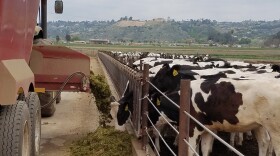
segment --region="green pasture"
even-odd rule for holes
[[[111,51],[134,52],[136,51],[141,52],[156,52],[160,53],[162,52],[166,53],[187,54],[195,54],[193,55],[200,54],[208,54],[213,57],[224,58],[222,59],[233,60],[240,60],[258,62],[276,62],[280,63],[280,49],[278,48],[237,48],[215,47],[209,47],[187,46],[166,46],[144,45],[139,46],[125,45],[102,45],[80,44],[66,44],[66,46],[76,49],[93,50],[106,50]]]

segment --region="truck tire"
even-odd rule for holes
[[[30,92],[28,95],[27,99],[26,97],[26,102],[28,106],[30,114],[31,122],[31,156],[39,156],[40,147],[41,131],[41,110],[39,98],[36,92]]]
[[[0,155],[3,156],[30,156],[31,146],[31,134],[30,136],[31,130],[31,126],[29,110],[25,101],[17,101],[17,104],[5,106],[0,106]]]
[[[50,102],[54,97],[54,96],[53,92],[47,91],[49,92],[42,93],[38,93],[38,94],[40,101],[41,106],[44,106]],[[53,116],[53,113],[54,115],[56,109],[55,106],[55,100],[54,102],[41,109],[41,116],[44,117],[49,117]]]

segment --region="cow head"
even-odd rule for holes
[[[157,88],[163,92],[169,91],[170,90],[172,91],[176,89],[177,88],[181,78],[181,74],[179,73],[180,67],[180,65],[174,65],[171,69],[169,65],[170,64],[164,64],[163,66],[157,73],[153,79],[151,79],[151,81]],[[152,87],[150,87],[150,93],[152,93],[156,90]]]
[[[274,73],[275,72],[280,72],[280,66],[275,64],[273,65],[271,66],[273,67],[271,67]]]
[[[115,128],[118,129],[117,127],[123,126],[125,124],[133,110],[133,92],[131,91],[126,94],[117,102],[111,102],[111,112],[110,112],[112,117],[116,122],[115,124]]]
[[[123,125],[119,125],[117,119],[117,114],[119,109],[119,105],[121,105],[116,101],[114,101],[110,103],[111,107],[110,113],[115,123],[115,128],[116,130],[125,131],[125,127],[123,123]]]

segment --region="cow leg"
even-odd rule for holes
[[[238,138],[237,138],[235,142],[236,142],[236,145],[242,146],[243,140],[243,133],[242,132],[238,132],[237,135]]]
[[[160,152],[160,137],[157,131],[153,128],[153,132],[155,137],[155,147],[158,152]],[[162,126],[163,125],[159,125],[157,124],[155,125],[157,130],[160,132],[161,132]]]
[[[243,133],[241,132],[231,132],[230,135],[230,144],[232,147],[236,147],[234,146],[237,145],[242,146],[243,140]]]
[[[155,145],[158,152],[160,152],[160,143],[159,139],[160,139],[158,134],[156,133],[158,135],[155,135]]]
[[[250,131],[248,131],[245,133],[246,135],[245,139],[248,140],[252,140],[253,138],[252,132]]]
[[[230,145],[234,147],[235,145],[235,140],[234,142],[235,138],[237,132],[231,132],[230,135]]]
[[[212,151],[213,144],[214,140],[214,137],[210,134],[206,132],[207,133],[203,133],[201,136],[201,145],[202,155],[205,156],[209,156],[209,155]]]
[[[194,130],[194,132],[193,137],[192,135],[189,139],[189,142],[191,146],[194,150],[196,150],[198,143],[197,145],[197,140],[198,136],[202,134],[204,132],[199,131],[199,129],[198,131],[196,127]],[[191,156],[192,156],[194,155],[194,151],[189,148],[189,150],[187,151],[189,151],[188,155]]]
[[[275,131],[269,133],[271,137],[272,143],[272,147],[273,145],[274,151],[276,156],[280,156],[280,136],[279,132]]]
[[[271,140],[269,135],[264,127],[259,127],[253,130],[257,141],[258,143],[259,152],[259,156],[263,156],[267,155],[268,148],[270,143],[270,139]]]
[[[267,156],[273,156],[273,149],[272,142],[271,140],[269,144]]]
[[[178,146],[179,136],[180,135],[176,135],[173,145],[176,146]]]

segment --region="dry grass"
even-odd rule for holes
[[[142,45],[136,46],[114,45],[88,45],[86,46],[77,48],[84,48],[94,50],[101,50],[131,52],[135,51],[154,52],[162,52],[166,53],[183,54],[189,54],[187,55],[196,54],[208,54],[211,56],[221,58],[228,60],[243,60],[245,61],[264,62],[268,63],[273,62],[280,63],[280,49],[278,48],[234,48],[212,47],[200,47],[190,46],[182,47],[178,46],[176,47],[162,46]]]

